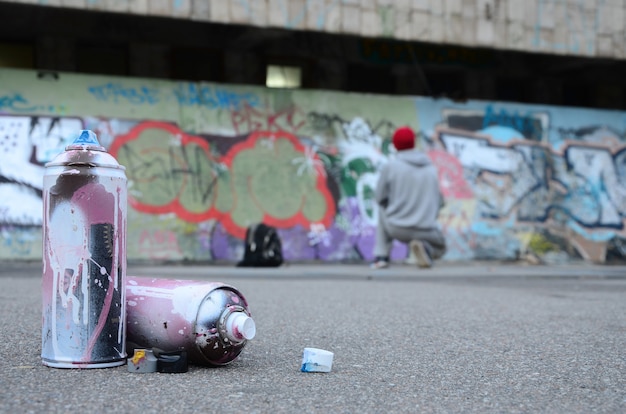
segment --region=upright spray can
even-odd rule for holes
[[[125,363],[126,354],[125,343],[125,292],[127,183],[124,168],[100,145],[93,131],[83,130],[78,138],[59,155],[46,165],[43,186],[44,213],[43,219],[42,346],[42,361],[44,365],[60,368],[97,368],[117,366]]]
[[[219,282],[215,282],[129,277],[126,285],[128,334],[129,348],[157,348],[167,351],[186,350],[189,361],[201,365],[219,366],[227,364],[237,358],[249,340],[255,336],[256,327],[248,309],[246,299],[235,287]]]

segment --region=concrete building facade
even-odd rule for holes
[[[157,16],[215,23],[244,25],[295,30],[307,30],[367,37],[377,37],[478,47],[592,57],[626,58],[625,5],[624,0],[243,0],[239,1],[193,0],[4,0],[17,3],[32,4],[48,7],[61,7],[146,16]]]

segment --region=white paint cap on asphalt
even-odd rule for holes
[[[301,367],[301,372],[331,372],[333,361],[334,356],[333,352],[317,348],[304,348],[303,357]]]

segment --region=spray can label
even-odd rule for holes
[[[43,189],[44,209],[43,228],[42,339],[42,361],[44,365],[61,368],[89,368],[123,365],[126,357],[125,343],[126,327],[125,323],[126,221],[127,197],[125,170],[99,144],[92,131],[82,131],[80,137],[61,154],[46,165]]]

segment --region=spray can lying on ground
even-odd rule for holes
[[[249,340],[255,336],[256,326],[250,315],[245,297],[236,289],[225,283],[188,280],[181,280],[135,277],[129,277],[126,285],[127,307],[127,332],[128,348],[157,348],[170,351],[175,350],[186,350],[190,362],[202,365],[218,366],[227,364],[237,358]]]
[[[42,364],[59,368],[99,368],[121,365],[126,362],[125,339],[125,297],[127,188],[124,168],[100,145],[93,131],[84,130],[76,140],[63,152],[46,165],[43,183],[43,269],[42,292]]]

